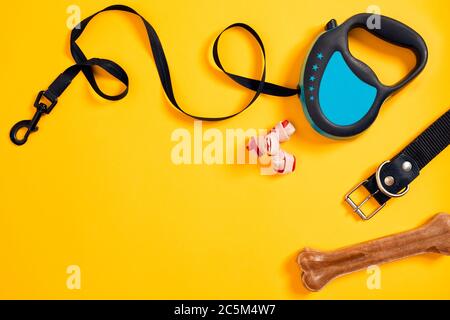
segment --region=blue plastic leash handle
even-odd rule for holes
[[[384,102],[396,92],[404,87],[420,74],[426,66],[428,55],[427,47],[422,37],[412,29],[401,22],[385,16],[379,16],[381,25],[380,29],[372,29],[368,27],[368,21],[373,18],[373,14],[359,14],[352,17],[339,27],[334,19],[328,23],[325,31],[314,43],[305,63],[300,85],[301,91],[300,95],[305,113],[312,126],[320,133],[328,137],[340,139],[353,137],[368,129],[375,121]],[[395,45],[410,49],[416,56],[416,65],[407,76],[392,86],[386,86],[380,81],[375,73],[368,65],[354,57],[349,51],[349,32],[356,28],[362,28],[382,39]]]

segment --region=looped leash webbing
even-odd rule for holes
[[[383,208],[384,208],[390,199],[404,196],[409,190],[409,184],[419,176],[421,170],[438,155],[448,147],[450,143],[450,110],[449,110],[436,121],[410,144],[391,160],[383,162],[375,173],[366,180],[360,184],[346,196],[346,201],[362,219],[367,220],[371,218]],[[359,187],[364,187],[370,194],[361,204],[357,205],[350,197]],[[362,207],[372,198],[375,199],[379,206],[373,213],[367,215],[362,211]]]
[[[36,114],[32,120],[21,121],[12,128],[10,136],[12,141],[17,145],[22,145],[26,143],[30,134],[38,130],[37,125],[42,115],[49,114],[57,103],[59,98],[78,74],[82,72],[96,93],[104,99],[116,101],[124,98],[128,94],[129,79],[125,70],[116,63],[110,60],[97,58],[88,59],[76,42],[92,19],[103,12],[112,11],[121,11],[130,13],[139,17],[145,26],[153,55],[160,79],[166,95],[172,105],[184,114],[197,120],[212,121],[219,121],[228,119],[236,116],[243,112],[251,106],[261,94],[266,94],[284,97],[298,95],[298,89],[291,89],[266,82],[266,55],[264,46],[261,39],[254,29],[243,23],[238,23],[231,25],[221,32],[214,42],[213,55],[216,65],[229,77],[238,84],[255,91],[255,95],[242,110],[227,116],[209,117],[194,115],[184,110],[177,101],[174,93],[168,63],[160,40],[155,30],[147,20],[132,8],[122,5],[113,5],[94,14],[82,21],[71,33],[70,44],[71,52],[76,64],[67,69],[51,84],[47,90],[41,92],[35,102]],[[233,74],[225,70],[219,58],[218,49],[220,39],[224,32],[233,28],[241,28],[250,33],[257,42],[261,50],[263,58],[263,67],[260,81]],[[94,66],[99,67],[121,82],[126,87],[119,95],[108,95],[101,90],[94,75]],[[17,135],[22,128],[28,129],[23,138],[19,139]]]

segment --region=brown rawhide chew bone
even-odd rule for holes
[[[383,238],[332,252],[324,253],[309,249],[305,249],[298,257],[298,262],[303,272],[302,279],[306,288],[311,291],[320,291],[327,283],[336,278],[356,271],[363,270],[373,265],[378,265],[408,257],[428,253],[434,253],[450,255],[450,215],[442,213],[437,215],[427,224],[417,229],[407,232]]]

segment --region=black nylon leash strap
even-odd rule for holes
[[[243,23],[232,24],[219,34],[213,45],[213,57],[216,65],[231,79],[242,86],[255,91],[255,95],[245,107],[239,111],[230,115],[215,117],[208,117],[191,114],[181,107],[175,98],[168,63],[160,40],[155,30],[147,20],[132,8],[124,5],[112,5],[92,15],[81,22],[77,27],[72,30],[70,41],[71,52],[76,64],[66,69],[49,87],[46,91],[41,91],[35,102],[36,112],[32,120],[21,121],[12,128],[10,135],[11,141],[17,145],[22,145],[26,143],[30,134],[37,131],[37,125],[42,115],[50,113],[57,103],[59,98],[78,74],[82,72],[95,92],[104,99],[115,101],[123,99],[127,95],[129,88],[129,77],[123,68],[112,60],[96,58],[88,59],[76,42],[94,17],[104,12],[111,11],[122,11],[138,16],[143,23],[146,29],[150,45],[161,83],[167,97],[173,106],[184,114],[197,120],[210,121],[221,121],[237,116],[246,110],[263,94],[285,97],[297,95],[300,90],[289,88],[266,82],[266,53],[262,40],[253,28]],[[218,50],[220,39],[224,32],[233,28],[241,28],[248,32],[258,42],[263,58],[263,65],[261,78],[257,80],[236,75],[225,70],[220,60]],[[94,72],[94,67],[100,67],[123,84],[125,88],[119,95],[109,95],[102,91],[97,82]],[[28,129],[22,139],[17,137],[19,131],[24,128]]]
[[[419,176],[421,170],[425,168],[434,158],[447,148],[450,143],[450,110],[449,110],[436,121],[410,144],[391,160],[385,162],[380,165],[376,173],[359,185],[346,196],[346,200],[350,205],[363,219],[368,220],[381,210],[390,199],[404,196],[409,190],[409,184]],[[350,195],[362,186],[371,194],[362,204],[357,205],[351,200]],[[371,198],[375,199],[380,206],[375,212],[368,216],[361,210],[362,206]]]

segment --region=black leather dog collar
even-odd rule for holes
[[[360,217],[365,220],[369,220],[383,208],[391,198],[396,198],[404,196],[409,190],[410,183],[418,177],[421,170],[450,144],[450,110],[449,110],[435,122],[416,139],[401,152],[391,160],[383,162],[378,168],[377,172],[353,189],[350,193],[346,195],[345,200]],[[351,195],[362,186],[371,194],[359,205],[351,199]],[[368,216],[360,209],[373,197],[380,206],[372,213]]]

